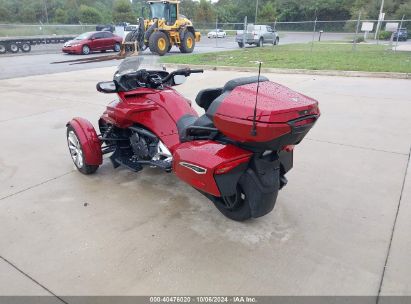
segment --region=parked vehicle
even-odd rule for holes
[[[259,47],[263,46],[265,42],[276,45],[279,44],[279,37],[276,31],[273,30],[272,27],[265,25],[258,25],[248,24],[246,32],[242,30],[238,30],[236,34],[236,41],[240,48],[244,47],[244,43],[251,45],[255,45]]]
[[[209,32],[207,35],[208,38],[225,38],[227,35],[225,31],[221,29],[217,29],[217,30]]]
[[[32,45],[43,44],[52,44],[63,43],[73,39],[75,36],[65,35],[53,35],[51,36],[36,36],[14,37],[0,37],[0,54],[5,54],[6,52],[17,53],[21,50],[22,52],[26,53],[31,51]]]
[[[96,27],[96,31],[108,31],[113,33],[115,30],[115,26],[111,24],[100,24],[102,25],[97,25]]]
[[[113,81],[97,83],[97,90],[104,93],[117,93],[118,99],[109,104],[98,122],[100,135],[95,130],[92,124],[85,119],[76,117],[67,123],[67,141],[71,157],[78,170],[84,174],[93,174],[102,163],[104,154],[111,154],[110,159],[114,167],[122,166],[137,172],[145,166],[157,167],[167,172],[173,172],[182,180],[198,190],[214,203],[218,210],[231,219],[239,221],[262,216],[270,212],[274,207],[278,191],[288,183],[285,175],[293,166],[293,146],[299,144],[318,119],[320,114],[317,101],[271,81],[263,76],[237,78],[226,83],[223,87],[201,90],[195,100],[206,112],[200,118],[189,101],[172,88],[182,83],[193,73],[203,73],[203,70],[180,69],[169,73],[165,71],[139,69],[140,57],[132,57],[123,61]]]
[[[120,52],[121,45],[123,38],[113,34],[113,33],[106,31],[98,31],[94,32],[87,32],[82,34],[78,36],[72,40],[65,43],[62,50],[64,53],[75,54],[82,54],[86,55],[92,52],[97,51],[103,51],[112,50],[116,52]]]
[[[398,38],[399,41],[406,41],[408,38],[408,32],[406,28],[401,28],[394,32],[393,35],[393,39],[395,42]]]

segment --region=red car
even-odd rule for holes
[[[123,38],[112,33],[107,31],[98,31],[96,32],[87,32],[80,35],[72,40],[65,43],[62,49],[63,53],[76,54],[82,54],[86,55],[94,51],[103,51],[112,50],[116,52],[120,52],[121,45]]]

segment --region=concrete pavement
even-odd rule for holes
[[[149,168],[137,174],[121,169],[114,170],[108,161],[92,176],[83,176],[74,170],[67,149],[65,138],[65,124],[72,116],[83,116],[96,123],[107,102],[116,97],[95,92],[95,82],[111,79],[115,67],[97,69],[4,80],[0,80],[0,136],[3,140],[0,155],[0,255],[10,263],[0,260],[0,294],[43,294],[49,292],[59,295],[137,295],[180,294],[325,295],[365,295],[376,298],[382,285],[381,294],[411,295],[408,277],[411,271],[409,234],[411,210],[411,185],[410,174],[406,177],[411,141],[411,96],[409,80],[266,74],[269,78],[319,100],[323,116],[306,139],[296,148],[294,169],[288,174],[289,184],[281,191],[274,211],[265,217],[244,223],[233,222],[223,217],[205,198],[170,174]],[[193,101],[198,90],[207,87],[220,86],[233,77],[250,74],[208,71],[202,75],[194,75],[177,89]]]

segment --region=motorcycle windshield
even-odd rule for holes
[[[144,60],[144,58],[142,57],[136,56],[134,57],[129,57],[123,60],[121,64],[118,67],[118,69],[117,74],[121,76],[122,75],[132,73],[138,71],[140,67]]]
[[[133,56],[131,57],[125,58],[119,66],[116,74],[119,76],[132,73],[137,71],[141,69],[158,70],[162,70],[162,67],[158,60],[157,56],[149,56],[149,58],[144,57],[140,56]]]

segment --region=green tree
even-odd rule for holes
[[[275,21],[275,20],[277,16],[277,11],[275,5],[275,3],[271,1],[268,1],[261,7],[258,14],[258,18],[257,22],[261,23],[262,22],[266,22],[266,23]]]
[[[113,20],[115,23],[120,22],[125,22],[136,23],[137,18],[133,13],[131,3],[127,0],[116,0],[114,3],[113,7],[112,16]]]
[[[58,23],[67,23],[68,19],[68,16],[66,11],[65,10],[61,8],[57,8],[54,13],[53,19],[52,17],[53,22]]]
[[[215,20],[215,12],[210,0],[200,0],[195,16],[195,20],[198,22],[214,22]]]
[[[179,8],[180,8],[180,13],[190,19],[194,19],[195,17],[195,13],[198,9],[198,7],[199,3],[195,1],[191,0],[181,0]]]
[[[102,21],[102,17],[99,11],[93,7],[88,6],[84,5],[81,5],[79,9],[79,18],[80,22],[88,24],[96,24],[101,22]]]
[[[395,13],[397,19],[401,19],[404,15],[405,17],[405,19],[411,19],[411,1],[408,2],[404,3],[403,3],[399,6]]]

